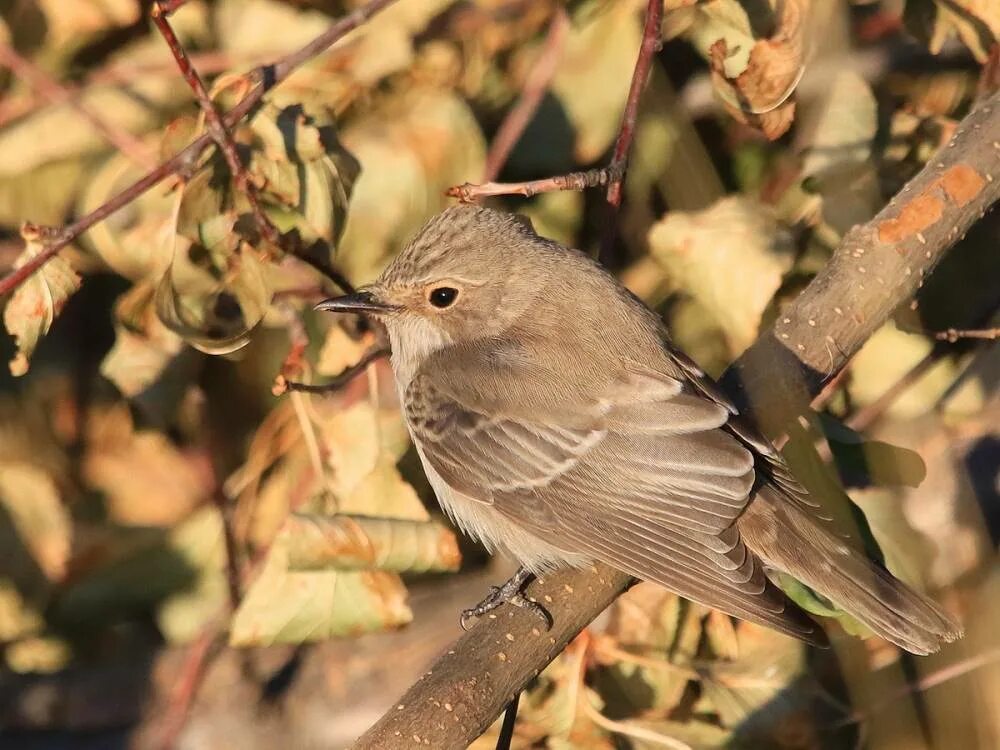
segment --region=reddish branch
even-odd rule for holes
[[[501,126],[488,159],[485,184],[466,183],[447,189],[446,194],[467,203],[498,195],[517,195],[530,196],[544,192],[564,190],[577,190],[606,185],[609,213],[606,232],[602,246],[602,258],[606,257],[616,233],[617,212],[621,202],[621,188],[627,168],[628,156],[633,140],[640,98],[651,68],[653,57],[661,45],[661,29],[663,13],[663,0],[649,0],[646,13],[642,40],[619,131],[610,162],[606,167],[538,180],[510,183],[500,183],[491,181],[540,102],[547,84],[544,77],[550,64],[554,74],[555,58],[558,53],[557,25],[559,18],[554,19],[546,44],[546,49],[526,85],[525,92],[504,124],[513,121],[508,130]]]
[[[43,70],[21,55],[8,44],[0,43],[0,65],[9,69],[18,78],[25,82],[46,100],[53,104],[66,103],[82,117],[109,143],[137,164],[148,169],[154,163],[151,153],[138,138],[131,133],[107,121],[80,100],[79,93],[60,83]]]
[[[523,90],[518,100],[499,127],[487,155],[483,179],[484,183],[491,183],[497,176],[540,105],[555,73],[569,29],[569,18],[564,8],[560,5],[555,11],[540,54],[525,82]]]
[[[181,151],[90,213],[63,228],[36,256],[0,280],[0,296],[11,292],[82,233],[128,204],[163,180],[195,162],[201,153],[213,143],[211,134],[205,133]],[[324,32],[301,48],[285,56],[273,64],[259,69],[256,74],[257,83],[251,91],[224,116],[223,121],[228,128],[237,123],[259,104],[267,91],[283,81],[297,68],[325,50],[373,16],[395,2],[395,0],[372,0],[334,23]]]
[[[744,403],[754,401],[762,427],[771,436],[780,435],[878,327],[886,321],[898,305],[911,298],[921,282],[954,243],[1000,198],[1000,117],[1000,94],[994,94],[961,122],[954,139],[871,221],[850,231],[827,266],[733,366],[722,381],[729,394]],[[532,585],[528,593],[545,604],[555,620],[551,632],[540,632],[531,614],[510,606],[499,611],[495,619],[481,619],[355,744],[355,750],[380,750],[402,746],[410,740],[438,748],[464,748],[493,723],[511,697],[525,686],[583,628],[626,588],[630,577],[602,566],[595,570],[561,570]]]
[[[194,642],[189,646],[173,689],[167,702],[168,709],[163,720],[163,728],[159,743],[160,750],[174,750],[179,735],[186,723],[191,706],[212,659],[218,652],[221,643],[218,623],[214,623],[202,630]]]
[[[621,125],[612,156],[612,166],[621,166],[620,176],[608,185],[606,200],[609,207],[605,228],[605,233],[600,252],[603,260],[608,260],[610,251],[616,237],[618,212],[621,202],[622,188],[635,129],[640,98],[649,76],[653,58],[662,46],[661,31],[664,3],[660,0],[649,0],[647,8],[642,40],[627,99]]]
[[[244,193],[250,205],[255,222],[263,238],[272,246],[278,246],[281,241],[280,233],[263,210],[260,204],[257,189],[239,155],[235,141],[215,106],[204,83],[173,30],[167,17],[170,11],[182,4],[185,0],[163,1],[155,3],[152,9],[152,19],[166,41],[182,75],[195,94],[197,101],[205,116],[206,127],[214,142],[223,154],[238,189]]]

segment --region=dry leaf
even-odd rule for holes
[[[81,471],[84,482],[91,488],[103,493],[109,514],[119,523],[137,525],[169,525],[186,516],[212,489],[210,472],[192,457],[186,456],[162,433],[154,431],[133,432],[126,405],[120,405],[103,413],[92,414],[86,453],[83,458]]]
[[[743,197],[729,197],[701,212],[670,212],[649,231],[650,252],[679,288],[696,299],[710,312],[726,334],[733,357],[738,355],[755,339],[763,312],[779,287],[784,273],[792,266],[793,250],[790,235],[778,224],[772,209]]]
[[[604,5],[596,12],[580,13],[574,20],[567,37],[561,59],[552,82],[552,89],[565,109],[576,135],[575,156],[580,163],[593,162],[604,153],[617,135],[622,111],[628,92],[641,36],[641,30],[637,11],[640,4],[634,0],[623,1]]]
[[[29,361],[41,337],[46,334],[71,295],[80,288],[81,279],[64,258],[56,255],[18,287],[8,301],[4,311],[4,323],[7,329],[16,339],[18,352],[9,364],[10,372],[16,376],[24,375],[29,369]],[[25,223],[21,229],[21,235],[27,244],[13,265],[17,269],[42,252],[47,241],[53,234],[52,230]]]
[[[17,556],[19,547],[30,553],[34,564],[51,582],[63,579],[70,548],[70,517],[61,500],[59,490],[48,474],[36,467],[25,463],[0,462],[0,512],[5,516],[0,521],[9,521],[18,542],[8,542],[7,549],[0,550],[0,555]],[[14,562],[9,559],[0,569],[5,574],[12,574]]]
[[[458,570],[460,555],[454,533],[435,522],[345,515],[324,516],[296,513],[286,520],[283,533],[287,538],[289,567],[294,570],[311,570],[329,568],[340,570],[374,569],[395,572],[437,572]]]
[[[1000,41],[1000,4],[993,0],[907,0],[904,17],[907,28],[926,43],[933,54],[939,54],[948,39],[957,36],[970,50],[979,62],[984,62],[988,59],[991,48]]]
[[[731,57],[734,53],[724,37],[717,39],[708,50],[714,87],[730,113],[737,120],[758,128],[772,141],[788,130],[794,117],[795,103],[791,98],[802,74],[805,62],[804,16],[809,11],[809,0],[786,0],[779,4],[780,14],[777,18],[774,32],[770,38],[756,41],[751,48],[746,64],[738,73],[734,73]]]

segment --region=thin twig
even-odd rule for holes
[[[329,393],[341,389],[356,377],[365,371],[370,364],[379,359],[388,356],[390,352],[389,348],[383,345],[376,345],[367,351],[356,364],[349,367],[326,383],[318,384],[309,384],[300,382],[284,380],[282,384],[285,390],[296,392],[319,393]]]
[[[923,377],[932,366],[947,352],[943,347],[936,346],[915,364],[888,389],[874,401],[868,404],[851,415],[845,422],[847,426],[856,431],[861,432],[866,430],[883,415],[902,394]]]
[[[523,90],[516,104],[509,112],[498,129],[487,154],[483,182],[488,183],[494,181],[540,105],[556,71],[569,29],[569,19],[564,7],[558,6],[555,11],[540,53],[525,81]]]
[[[970,339],[993,340],[1000,338],[1000,327],[996,327],[987,329],[965,330],[951,328],[935,334],[935,338],[942,341],[946,341],[950,343],[956,343],[961,339]]]
[[[219,623],[214,621],[203,629],[199,636],[189,645],[179,674],[174,683],[174,687],[167,702],[167,713],[163,720],[164,727],[159,744],[160,750],[172,750],[175,746],[179,735],[185,724],[196,693],[203,680],[208,667],[219,652],[220,632]]]
[[[213,143],[210,133],[205,133],[174,156],[88,214],[62,229],[36,256],[0,280],[0,296],[11,292],[82,233],[128,204],[157,184],[195,161],[202,152]],[[306,45],[258,71],[259,81],[249,93],[227,113],[223,120],[227,127],[232,127],[257,106],[266,92],[283,81],[298,67],[323,51],[397,0],[372,0],[334,23],[329,28]]]
[[[281,246],[281,234],[261,207],[257,189],[239,155],[236,144],[229,130],[223,121],[203,81],[169,23],[168,13],[186,0],[161,0],[154,3],[151,14],[153,21],[164,38],[175,60],[182,75],[194,93],[198,103],[205,116],[206,127],[213,140],[223,154],[238,189],[245,194],[258,229],[265,240],[272,246]]]
[[[446,192],[448,196],[456,198],[465,203],[474,202],[482,198],[500,195],[522,195],[528,197],[544,192],[568,190],[578,191],[588,188],[607,185],[619,172],[622,167],[611,166],[531,181],[508,183],[489,182],[484,184],[467,183],[449,188]]]
[[[212,495],[212,501],[221,518],[223,537],[226,555],[226,575],[230,609],[234,612],[238,609],[242,600],[242,576],[236,539],[232,521],[232,505],[220,486]]]
[[[467,183],[449,188],[445,193],[464,202],[474,202],[486,197],[501,195],[522,195],[528,197],[544,192],[564,190],[577,190],[606,185],[609,214],[601,250],[601,258],[606,260],[616,234],[617,212],[621,202],[621,187],[627,168],[629,151],[633,140],[639,101],[650,71],[653,57],[662,44],[660,36],[663,12],[663,0],[649,0],[646,13],[643,36],[611,162],[606,167],[533,181],[506,183],[488,181],[483,184]],[[511,126],[515,136],[519,135],[513,128],[526,126],[533,110],[531,98],[526,102],[528,91],[527,85],[525,93],[515,110],[525,107]],[[496,142],[508,152],[517,138],[505,133],[498,133]],[[531,95],[538,98],[533,106],[537,107],[545,88],[532,89]],[[487,176],[492,178],[500,168],[488,161]]]
[[[837,729],[852,724],[861,722],[884,709],[895,701],[913,694],[921,693],[995,662],[1000,661],[1000,649],[994,649],[970,657],[944,667],[913,682],[905,685],[891,693],[873,706],[863,711],[857,711],[833,724],[831,729]]]
[[[105,140],[138,165],[144,168],[151,168],[155,163],[152,153],[137,137],[128,131],[104,119],[81,100],[78,92],[59,82],[29,60],[20,55],[14,48],[7,44],[0,42],[0,66],[6,67],[18,78],[22,79],[35,91],[51,104],[66,103],[90,124]]]
[[[661,31],[664,3],[660,0],[649,0],[647,7],[642,40],[634,71],[618,136],[614,147],[611,165],[620,167],[620,175],[608,185],[606,198],[608,209],[604,236],[600,251],[600,258],[607,263],[617,232],[617,219],[621,200],[623,183],[635,130],[640,98],[649,76],[653,58],[662,46]]]

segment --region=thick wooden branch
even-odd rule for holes
[[[775,328],[766,332],[730,369],[723,381],[731,393],[746,402],[751,394],[765,430],[773,437],[781,433],[783,424],[819,392],[825,380],[833,376],[901,303],[909,299],[947,251],[1000,196],[1000,133],[1000,95],[995,94],[961,122],[954,139],[871,221],[850,231],[828,265],[779,318]],[[443,750],[466,747],[494,721],[508,701],[550,662],[570,639],[611,603],[628,585],[629,577],[603,567],[596,570],[562,571],[532,585],[528,592],[547,607],[556,623],[550,632],[540,632],[532,614],[512,607],[501,608],[494,619],[484,619],[458,641],[355,745],[355,750],[372,750],[423,745]],[[794,410],[782,404],[796,403]]]

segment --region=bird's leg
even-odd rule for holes
[[[536,602],[530,600],[523,594],[523,589],[534,577],[532,573],[524,567],[520,567],[513,576],[501,586],[491,586],[489,595],[474,607],[464,610],[461,616],[461,624],[463,629],[468,630],[467,621],[474,617],[480,617],[507,603],[529,610],[544,621],[547,630],[552,627],[552,619],[547,610]]]

